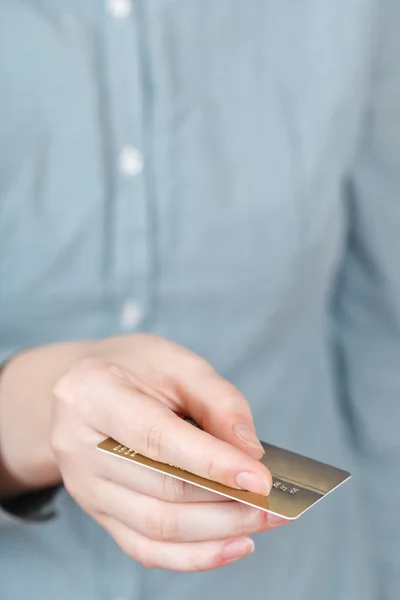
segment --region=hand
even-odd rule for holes
[[[282,524],[266,513],[235,502],[225,500],[219,496],[128,462],[100,453],[95,446],[108,436],[150,458],[175,465],[213,480],[266,495],[271,487],[271,474],[258,460],[263,452],[256,435],[249,406],[245,399],[235,388],[222,378],[202,359],[190,352],[164,340],[145,335],[134,335],[110,339],[100,343],[90,355],[79,361],[61,378],[54,390],[55,398],[52,432],[52,446],[67,490],[81,506],[108,531],[127,554],[146,566],[183,571],[195,571],[215,568],[249,554],[254,546],[248,535]],[[178,418],[173,411],[191,415],[201,426],[202,431]]]

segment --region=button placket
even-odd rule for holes
[[[142,175],[145,165],[144,156],[142,152],[143,124],[143,100],[140,48],[137,32],[141,25],[136,22],[139,14],[135,13],[135,19],[126,18],[132,11],[132,3],[124,0],[107,0],[108,12],[105,22],[107,37],[106,43],[109,86],[109,104],[111,112],[112,134],[110,145],[114,152],[113,163],[113,172],[114,182],[111,199],[113,214],[110,221],[113,243],[112,265],[113,293],[119,300],[116,315],[116,326],[123,331],[132,331],[144,320],[147,305],[149,269],[148,242],[148,213],[146,194],[145,179]]]

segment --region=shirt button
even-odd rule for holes
[[[128,176],[135,176],[141,173],[143,169],[143,158],[140,152],[135,148],[130,146],[126,146],[120,153],[119,162],[119,167],[122,173]]]
[[[142,318],[142,312],[140,307],[138,303],[133,300],[129,300],[124,303],[121,310],[120,321],[121,327],[124,329],[133,329],[138,326]]]
[[[131,0],[107,0],[107,6],[110,13],[113,17],[121,19],[127,18],[130,13],[132,8]]]

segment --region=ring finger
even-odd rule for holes
[[[116,518],[132,529],[149,538],[160,541],[179,542],[205,541],[247,535],[275,527],[284,522],[275,520],[272,515],[237,502],[199,503],[174,504],[146,496],[121,487],[111,482],[104,482],[104,489],[101,496],[105,513]]]

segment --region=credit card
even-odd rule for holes
[[[197,486],[228,498],[257,508],[290,520],[296,519],[318,502],[351,477],[350,473],[340,469],[267,443],[262,442],[265,453],[261,460],[270,470],[273,480],[273,487],[268,497],[243,490],[239,490],[210,480],[173,466],[150,459],[136,452],[135,450],[122,445],[112,438],[108,438],[96,446],[99,450],[142,466]]]

